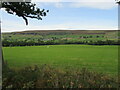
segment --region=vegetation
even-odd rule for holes
[[[70,30],[66,31],[65,30],[61,31],[57,30],[59,31],[30,31],[22,32],[4,33],[2,34],[3,54],[7,64],[3,68],[3,89],[10,88],[21,88],[19,89],[26,88],[115,88],[119,87],[118,76],[117,78],[118,72],[118,57],[119,33],[118,31],[74,31],[68,31]],[[88,44],[86,45],[80,45],[82,44]],[[60,45],[63,44],[65,45]]]
[[[115,88],[119,87],[118,84],[118,78],[113,78],[110,76],[95,72],[92,72],[86,69],[76,70],[78,69],[71,69],[71,66],[75,67],[76,66],[83,68],[84,64],[86,68],[87,65],[89,69],[94,67],[91,66],[95,65],[94,70],[96,67],[97,71],[99,71],[113,73],[116,75],[117,60],[118,58],[116,54],[118,49],[117,46],[107,46],[99,47],[95,46],[93,49],[92,46],[85,46],[85,48],[73,45],[73,48],[64,45],[60,48],[56,46],[49,50],[49,46],[45,49],[46,47],[47,46],[42,47],[35,47],[36,46],[35,45],[68,44],[80,44],[101,45],[119,45],[120,43],[118,42],[119,38],[119,36],[115,36],[117,32],[110,32],[108,33],[104,32],[100,34],[100,33],[95,34],[95,33],[91,34],[85,33],[78,34],[74,34],[70,32],[53,33],[41,33],[43,34],[37,33],[26,32],[21,34],[19,33],[15,33],[3,34],[2,43],[3,41],[4,50],[5,59],[9,64],[5,66],[4,65],[3,76],[3,89],[10,88],[15,88],[19,89],[24,88]],[[24,19],[26,23],[28,26],[28,22],[27,17],[32,18],[34,18],[42,20],[42,16],[46,16],[46,12],[49,10],[45,11],[44,9],[40,10],[40,9],[35,7],[35,5],[30,2],[15,2],[17,3],[9,2],[3,2],[2,4],[2,8],[6,8],[4,9],[10,14],[14,14]],[[58,66],[58,69],[51,67],[45,65],[40,67],[36,66],[32,67],[28,67],[24,68],[26,66],[29,65],[38,63],[39,64],[49,63],[50,61],[53,66]],[[63,69],[61,67],[66,67],[66,65],[68,65],[70,69],[66,70],[66,69],[61,70]],[[21,69],[17,69],[13,66],[18,64],[18,67],[24,67]],[[34,46],[34,47],[13,47],[11,46]],[[43,50],[39,55],[39,49]],[[15,54],[12,57],[11,51]],[[60,68],[59,68],[58,64],[62,64]],[[14,67],[14,68],[15,69],[11,69],[10,67]],[[59,52],[55,50],[59,50],[61,52]],[[37,54],[37,57],[33,56]],[[41,54],[44,57],[40,57]],[[43,51],[46,50],[47,52],[47,53]],[[32,36],[36,35],[34,38]],[[46,53],[47,55],[49,57],[46,57]],[[51,56],[54,54],[56,56]],[[76,62],[74,61],[72,60],[76,60]],[[79,56],[81,57],[76,57]],[[108,70],[109,67],[109,72]]]
[[[25,2],[2,2],[2,8],[5,8],[5,11],[10,14],[16,15],[23,18],[25,21],[26,25],[28,25],[28,21],[27,18],[34,18],[40,20],[42,20],[42,17],[47,15],[45,14],[50,11],[49,10],[45,11],[45,9],[41,9],[35,6],[37,5],[30,2],[32,0],[29,0],[29,2],[27,1],[28,2],[23,1]]]
[[[5,33],[3,34],[2,38],[2,42],[4,47],[11,46],[31,46],[46,45],[50,45],[67,44],[79,44],[96,45],[120,45],[118,33],[120,32],[116,31],[90,31],[92,32],[88,31],[80,31],[82,30],[76,31],[72,31],[68,30],[64,31],[65,30],[61,31],[57,30],[59,31],[35,31],[21,32]]]
[[[78,69],[83,68],[87,68],[94,71],[106,73],[112,75],[117,75],[118,71],[117,72],[118,65],[118,46],[102,46],[84,45],[47,45],[45,46],[34,46],[16,47],[4,47],[3,49],[4,57],[10,67],[16,69],[16,70],[22,68],[27,67],[25,66],[37,65],[39,66],[44,64],[48,64],[54,67],[65,69],[67,68],[75,70]]]
[[[33,88],[66,88],[96,88],[100,89],[105,88],[118,88],[118,82],[117,78],[114,78],[107,75],[101,74],[103,73],[99,73],[88,71],[88,70],[84,68],[80,70],[75,71],[73,70],[66,70],[56,69],[47,65],[42,65],[41,67],[35,66],[31,67],[27,67],[18,71],[16,71],[7,67],[5,69],[4,67],[3,76],[3,89],[12,88],[10,89],[16,88],[14,89],[19,89],[28,88],[26,89]]]
[[[41,9],[35,6],[37,5],[33,3],[31,3],[31,0],[21,0],[21,2],[16,2],[2,1],[0,3],[0,7],[1,5],[0,9],[3,8],[4,8],[5,11],[9,14],[15,15],[19,17],[22,17],[25,21],[26,25],[28,25],[28,19],[26,18],[32,18],[40,20],[42,20],[42,17],[46,16],[47,12],[49,12],[49,10],[44,11],[46,10],[45,9]],[[2,67],[4,65],[4,61],[3,54],[1,54],[2,52],[3,52],[2,49],[2,44],[0,41],[1,48],[0,46],[1,49],[1,53],[0,52],[1,56],[2,56]]]

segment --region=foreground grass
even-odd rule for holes
[[[118,88],[118,82],[117,78],[114,78],[107,75],[105,75],[101,73],[92,72],[84,68],[80,70],[75,71],[68,69],[70,70],[65,70],[54,68],[50,66],[46,65],[43,65],[39,67],[38,66],[28,67],[25,68],[20,70],[15,71],[14,69],[9,69],[11,68],[5,67],[3,69],[3,85],[2,83],[3,89],[4,89],[8,88],[22,90],[24,88],[57,88]]]
[[[11,68],[18,69],[26,67],[26,66],[37,65],[39,66],[43,64],[48,64],[54,67],[61,68],[59,69],[64,69],[68,68],[72,70],[83,68],[87,68],[91,70],[98,71],[96,72],[101,72],[113,75],[117,75],[118,61],[118,46],[101,46],[83,45],[51,45],[49,46],[38,46],[20,47],[5,47],[3,48],[4,54],[5,59]]]

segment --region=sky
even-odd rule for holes
[[[76,2],[71,0],[72,1],[66,0],[67,1],[59,0],[32,0],[32,3],[36,3],[37,7],[41,8],[42,9],[49,10],[49,12],[46,17],[43,17],[43,20],[32,19],[28,18],[29,23],[26,27],[25,21],[22,18],[17,16],[11,15],[5,12],[4,9],[0,10],[1,22],[2,32],[12,32],[16,31],[35,30],[118,30],[118,7],[114,0],[88,0],[77,0]]]

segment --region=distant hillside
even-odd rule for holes
[[[32,30],[30,31],[15,32],[12,32],[12,34],[25,34],[29,35],[27,34],[34,35],[64,35],[69,34],[76,35],[80,34],[78,35],[83,34],[111,34],[114,33],[115,34],[119,31],[115,30]]]
[[[18,32],[6,33],[2,34],[2,38],[3,46],[23,46],[40,45],[50,45],[67,44],[82,44],[99,45],[119,45],[120,43],[118,41],[120,38],[118,35],[118,31],[116,30],[36,30],[32,31],[26,31]]]

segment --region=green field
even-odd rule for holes
[[[94,71],[101,72],[105,73],[110,74],[116,75],[117,74],[118,62],[118,46],[104,46],[86,45],[48,45],[44,46],[33,46],[15,47],[3,47],[4,58],[7,62],[10,67],[13,68],[17,69],[22,68],[27,66],[36,65],[48,64],[53,66],[54,67],[65,69],[66,68],[72,69],[76,69],[83,68],[83,67]]]
[[[115,30],[39,30],[35,31],[35,30],[33,31],[26,31],[20,32],[4,33],[2,35],[2,43],[3,47],[20,46],[31,46],[48,45],[56,45],[60,44],[58,45],[65,44],[76,44],[93,45],[120,45],[119,41],[120,39],[119,35],[120,33],[119,31]]]

